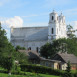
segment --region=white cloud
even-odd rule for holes
[[[7,25],[9,27],[13,27],[11,26],[16,27],[22,27],[23,25],[23,21],[21,17],[19,16],[15,16],[14,18],[10,18],[4,21],[1,21],[2,25]]]

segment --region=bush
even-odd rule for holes
[[[2,57],[2,59],[0,61],[0,66],[8,70],[8,73],[11,73],[12,67],[13,69],[14,61],[13,57]]]
[[[68,72],[64,73],[61,77],[75,77],[73,73],[69,73]]]
[[[77,73],[76,74],[75,72],[74,77],[77,77]]]
[[[55,70],[49,67],[42,66],[32,65],[20,65],[22,71],[28,72],[32,72],[45,74],[58,75],[63,75],[64,73],[64,71],[59,70]]]

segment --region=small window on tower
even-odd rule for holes
[[[54,19],[53,15],[52,17],[52,21]]]
[[[53,27],[51,30],[52,35],[54,32]]]
[[[59,26],[59,32],[60,30],[60,24]]]
[[[57,19],[58,21],[58,16]]]
[[[58,33],[58,27],[57,29],[57,35]]]

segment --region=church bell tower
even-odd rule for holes
[[[50,12],[49,19],[48,32],[48,40],[51,40],[56,39],[56,27],[58,23],[58,15],[53,9],[53,12],[51,14]]]
[[[58,16],[58,15],[53,9],[53,12],[49,14],[49,18],[48,29],[48,41],[51,41],[52,43],[52,40],[62,38],[66,38],[66,31],[65,18],[62,14],[62,12],[60,16]]]

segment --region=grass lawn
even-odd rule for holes
[[[0,77],[61,77],[59,76],[51,75],[43,74],[39,74],[27,72],[26,73],[25,71],[26,75],[13,75],[13,74],[9,76],[8,74],[4,73],[0,73]],[[4,69],[0,67],[0,70],[6,70]]]
[[[59,76],[49,75],[41,74],[36,75],[38,74],[34,74],[30,75],[32,74],[28,75],[30,74],[24,75],[12,75],[8,76],[10,75],[4,73],[0,73],[0,77],[61,77]]]

